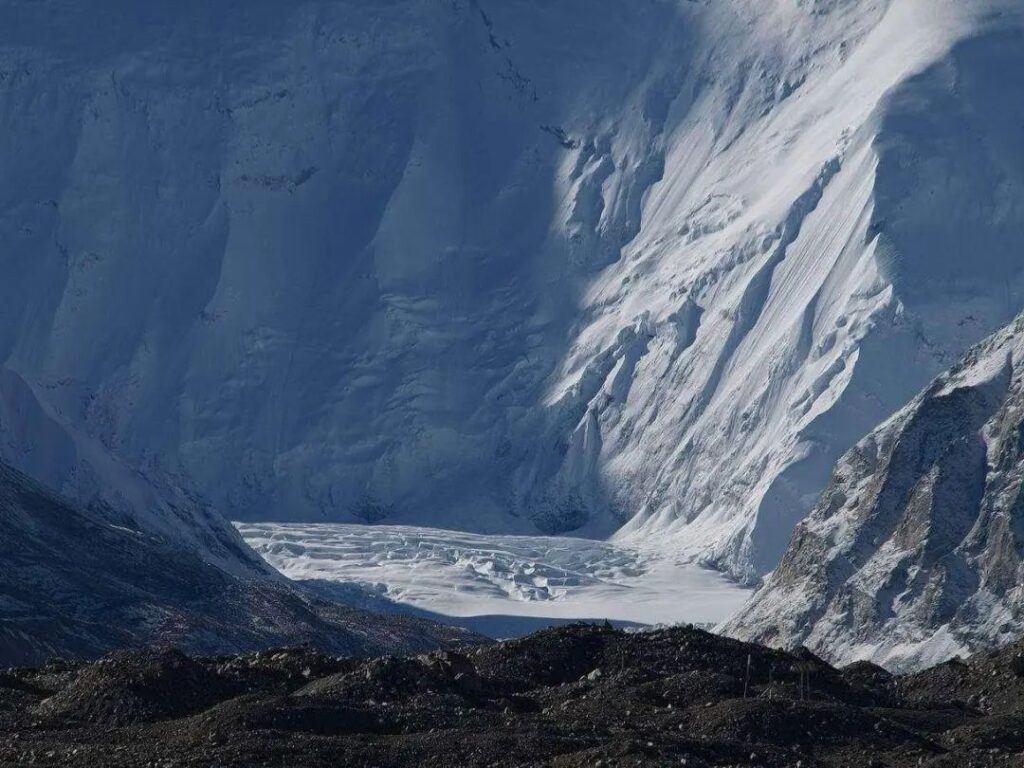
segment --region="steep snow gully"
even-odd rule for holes
[[[0,347],[5,375],[75,438],[193,490],[236,519],[416,524],[487,533],[558,533],[666,542],[678,552],[752,582],[776,565],[795,523],[811,509],[837,458],[979,339],[1009,321],[1024,304],[1020,255],[1024,239],[1024,11],[1019,0],[653,0],[646,2],[435,0],[266,0],[107,2],[0,0]],[[82,466],[43,438],[16,440],[9,416],[1,419],[3,458],[22,469],[63,462],[58,487]]]

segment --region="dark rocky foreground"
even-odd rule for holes
[[[338,658],[298,648],[234,657],[192,659],[176,652],[120,652],[93,663],[58,663],[0,673],[0,764],[108,766],[666,766],[965,766],[1022,765],[1024,742],[1024,645],[945,665],[912,676],[895,677],[872,665],[860,664],[837,670],[808,654],[787,654],[683,628],[631,635],[604,627],[578,625],[456,653],[365,659]]]

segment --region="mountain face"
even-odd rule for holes
[[[314,600],[254,565],[245,576],[241,564],[256,556],[244,545],[237,548],[233,573],[209,561],[195,546],[183,546],[181,541],[111,523],[98,503],[88,510],[76,508],[10,467],[0,466],[0,667],[41,663],[51,657],[91,657],[125,646],[175,646],[194,653],[224,653],[260,649],[275,645],[309,643],[328,652],[360,655],[431,650],[443,645],[475,641],[472,634],[405,617],[373,615]]]
[[[941,376],[907,406],[860,442],[838,463],[830,483],[809,518],[798,526],[782,562],[739,615],[724,627],[729,634],[782,646],[805,645],[838,663],[864,659],[899,667],[921,666],[1018,638],[1024,617],[1024,393],[1024,316],[972,350],[960,364]]]
[[[1024,79],[1001,76],[1024,69],[1023,12],[1018,0],[675,0],[536,3],[531,0],[266,0],[107,2],[0,0],[0,356],[8,382],[74,436],[239,518],[415,523],[488,532],[611,534],[656,539],[748,580],[774,567],[796,522],[811,508],[837,458],[978,340],[1010,320],[1024,302],[1019,254],[1024,223]],[[92,497],[121,481],[80,482],[78,453],[11,439],[11,414],[0,414],[4,458]]]

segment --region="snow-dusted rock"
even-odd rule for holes
[[[1024,378],[1024,321],[1024,316],[969,352],[961,363],[934,381],[922,394],[859,443],[838,464],[829,485],[809,518],[799,524],[782,562],[739,614],[722,628],[731,635],[776,645],[804,645],[837,663],[865,659],[895,667],[924,667],[954,655],[1015,640],[1024,633]]]
[[[58,421],[130,463],[180,479],[234,518],[400,522],[493,532],[576,532],[656,538],[747,579],[774,567],[794,524],[813,504],[835,459],[982,336],[1007,322],[1024,302],[1019,256],[1024,220],[1022,8],[1018,0],[691,0],[534,2],[530,0],[105,1],[0,2],[0,360]],[[43,448],[32,467],[70,461]]]
[[[364,654],[417,652],[476,640],[473,634],[405,616],[379,616],[327,603],[254,566],[244,567],[252,552],[241,545],[230,568],[209,559],[210,550],[184,543],[180,539],[112,523],[101,503],[85,510],[66,501],[7,465],[0,462],[0,667],[42,663],[51,657],[92,657],[117,648],[143,646],[178,647],[193,653],[223,653],[305,643],[334,653]]]
[[[15,372],[0,367],[0,462],[29,476],[49,490],[57,492],[74,506],[88,510],[97,520],[141,536],[155,536],[228,573],[247,578],[266,579],[275,572],[245,544],[235,528],[204,501],[156,466],[131,465],[79,427],[62,419],[60,412]]]

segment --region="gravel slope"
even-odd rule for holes
[[[466,652],[351,660],[295,649],[238,657],[191,659],[171,651],[119,653],[90,665],[58,664],[0,675],[0,762],[44,765],[173,766],[529,766],[709,766],[931,768],[1018,765],[1024,752],[1024,673],[1020,647],[899,678],[865,662],[838,670],[805,652],[791,655],[685,628],[630,635],[597,626],[572,626]]]

